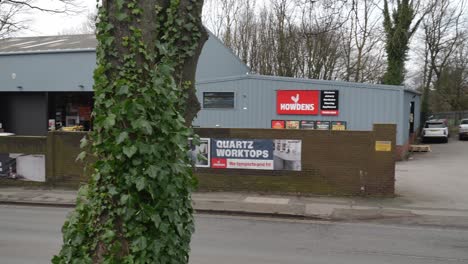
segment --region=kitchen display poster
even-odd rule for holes
[[[211,168],[220,169],[243,169],[266,170],[301,170],[301,140],[284,140],[262,139],[211,139]],[[277,146],[281,147],[281,150],[274,148]],[[293,142],[290,145],[289,141]]]
[[[205,168],[209,168],[210,166],[210,139],[208,138],[200,138],[199,143],[198,145],[194,144],[192,138],[189,138],[189,146],[190,150],[189,152],[190,158],[195,167]]]
[[[289,120],[287,121],[286,122],[286,129],[299,129],[300,127],[300,122],[298,121]]]
[[[346,122],[342,121],[333,121],[331,126],[332,128],[332,130],[337,131],[343,131],[347,129],[346,126]]]

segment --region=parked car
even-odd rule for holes
[[[468,138],[468,119],[463,119],[460,121],[459,130],[459,139],[462,140],[465,138]]]
[[[425,141],[430,138],[438,138],[442,139],[444,143],[447,143],[449,138],[449,131],[447,121],[444,119],[436,119],[432,120],[428,120],[425,124],[422,133],[422,137],[423,141]]]

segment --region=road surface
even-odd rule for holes
[[[414,153],[412,160],[408,161],[398,162],[396,166],[396,192],[407,206],[414,207],[445,210],[459,210],[464,212],[468,212],[468,140],[460,141],[456,138],[450,138],[448,144],[438,143],[427,143],[431,146],[432,152],[426,153]]]
[[[354,223],[308,222],[301,222],[289,220],[247,218],[238,217],[197,215],[196,233],[193,240],[191,260],[192,264],[306,264],[316,263],[321,264],[381,264],[394,263],[427,264],[438,263],[442,264],[468,263],[468,229],[446,229],[427,227],[416,227]],[[48,263],[53,254],[59,251],[61,239],[60,228],[69,209],[37,207],[23,207],[0,205],[0,264],[37,264]]]

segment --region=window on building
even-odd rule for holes
[[[203,108],[234,108],[234,92],[204,92],[203,95]]]

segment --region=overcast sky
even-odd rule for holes
[[[86,21],[88,13],[94,11],[96,4],[96,0],[76,0],[84,7],[83,11],[79,14],[68,15],[64,14],[56,14],[46,13],[38,11],[30,11],[23,16],[30,20],[29,26],[29,30],[22,31],[16,35],[20,36],[33,36],[56,35],[61,32],[68,29],[73,28],[79,27],[82,23]],[[55,7],[50,0],[39,0],[35,2],[42,6],[49,8],[53,8]]]

